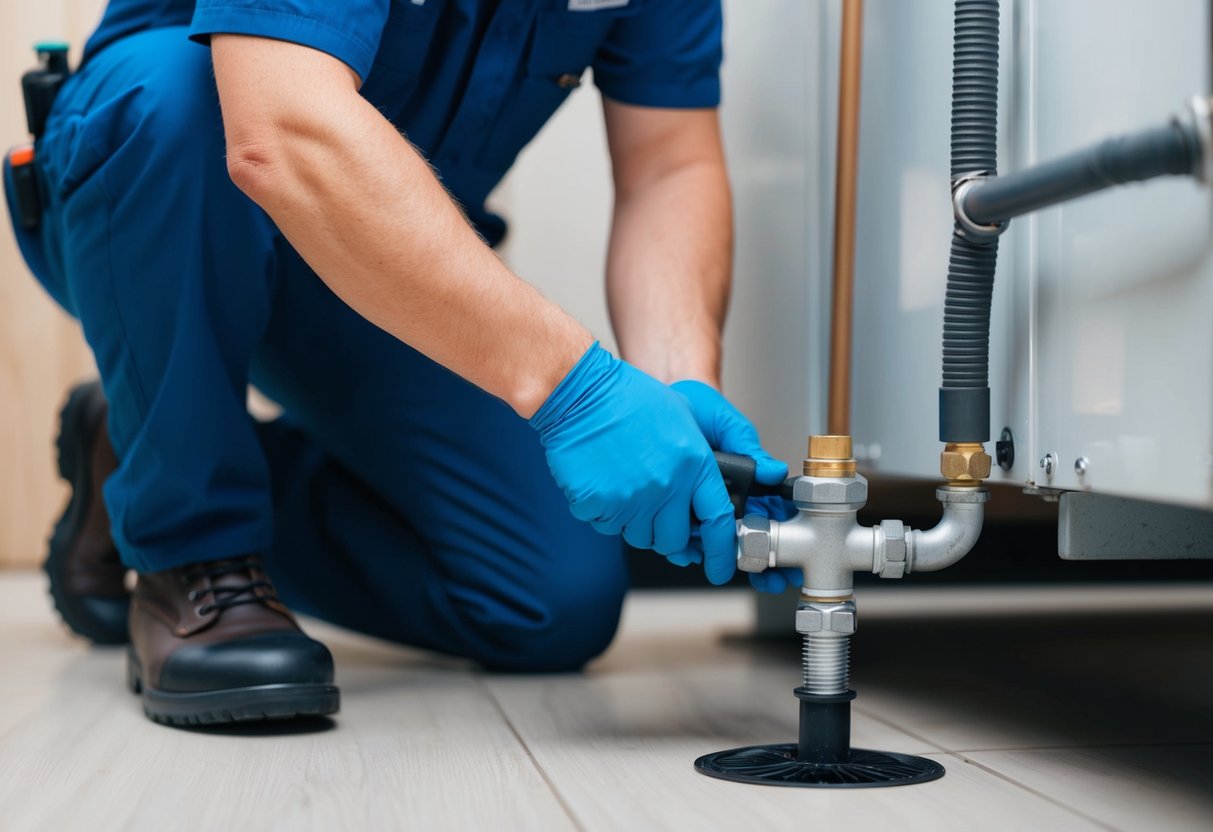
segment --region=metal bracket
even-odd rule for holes
[[[1187,559],[1213,559],[1213,511],[1086,492],[1064,492],[1060,499],[1058,547],[1060,557],[1069,560]]]

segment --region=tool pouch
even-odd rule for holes
[[[56,96],[70,74],[67,55],[68,46],[63,43],[45,43],[34,46],[39,60],[39,66],[25,73],[22,77],[22,87],[29,133],[36,138],[42,135]]]
[[[41,222],[42,204],[40,189],[35,173],[32,148],[27,145],[5,153],[3,161],[3,182],[5,195],[12,218],[12,225],[21,253],[32,272],[43,280],[48,273],[46,257],[43,252],[39,227]],[[13,164],[15,160],[24,164]]]
[[[43,134],[56,97],[70,74],[67,43],[48,42],[35,45],[39,66],[24,73],[21,80],[28,131],[35,140]],[[32,144],[11,149],[4,157],[4,186],[15,229],[20,239],[23,232],[33,232],[40,224],[43,205],[35,165],[35,149]]]
[[[6,155],[4,161],[4,170],[5,188],[15,225],[20,229],[33,230],[39,226],[42,210],[42,203],[34,167],[34,151],[32,146],[28,145],[11,149]]]

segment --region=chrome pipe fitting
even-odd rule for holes
[[[887,520],[872,528],[859,525],[856,512],[867,502],[867,480],[860,475],[818,483],[817,478],[801,477],[792,487],[798,516],[782,522],[758,515],[748,515],[738,522],[738,569],[754,573],[777,567],[793,567],[803,570],[805,592],[814,598],[845,598],[850,595],[855,571],[868,571],[890,580],[918,571],[933,571],[952,565],[966,555],[979,537],[984,521],[984,504],[989,498],[989,490],[983,487],[943,485],[935,492],[944,509],[940,523],[930,530],[914,530],[897,520]]]
[[[796,629],[802,635],[803,689],[812,695],[834,695],[846,693],[849,689],[849,670],[850,640],[856,629],[856,604],[850,599],[838,602],[802,599],[798,605],[796,615]]]
[[[1198,180],[1207,185],[1213,185],[1213,99],[1198,95],[1189,100],[1185,115],[1191,122],[1195,133],[1199,140],[1201,156],[1194,174]]]
[[[984,180],[991,178],[991,174],[983,171],[967,174],[954,179],[952,186],[952,201],[956,232],[975,243],[982,243],[994,240],[1007,230],[1010,221],[1005,220],[997,223],[985,224],[978,223],[969,217],[966,207],[965,201],[970,191]]]
[[[969,552],[979,537],[984,522],[984,505],[989,499],[989,491],[985,488],[957,487],[944,486],[937,489],[936,495],[943,505],[943,518],[934,528],[924,531],[914,530],[908,540],[905,573],[909,574],[915,571],[934,571],[945,568],[957,562]]]
[[[803,670],[803,689],[812,695],[834,695],[846,693],[850,685],[849,672],[850,636],[831,638],[820,635],[806,634],[802,650]]]

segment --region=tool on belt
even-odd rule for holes
[[[43,134],[55,97],[70,74],[68,59],[68,44],[60,42],[42,42],[34,46],[40,65],[22,76],[22,85],[28,131],[35,141]],[[19,226],[29,231],[39,226],[43,202],[35,169],[35,144],[29,143],[10,149],[5,160],[12,179],[15,200],[12,207]]]

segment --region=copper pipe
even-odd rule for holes
[[[828,415],[828,432],[833,435],[850,435],[851,371],[854,289],[854,269],[856,190],[862,51],[863,0],[843,0],[838,112],[833,255],[833,277]]]

